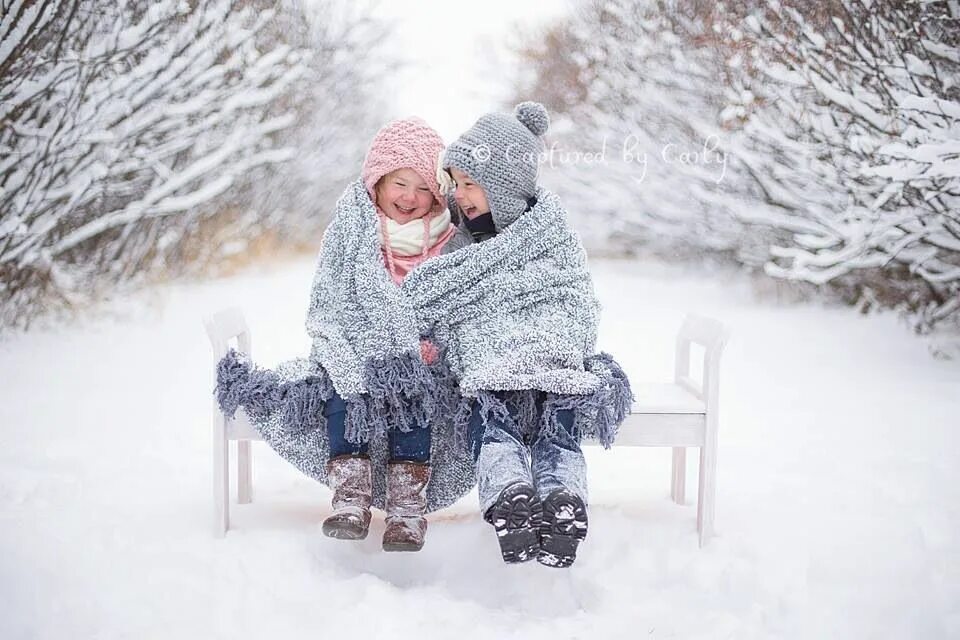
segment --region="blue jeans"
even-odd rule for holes
[[[556,489],[564,488],[587,502],[586,465],[574,427],[574,413],[568,410],[558,411],[556,415],[560,426],[556,434],[549,437],[542,436],[537,425],[520,425],[518,409],[507,402],[508,418],[504,420],[490,416],[485,426],[478,403],[475,403],[469,421],[470,442],[476,466],[481,513],[485,513],[496,501],[503,489],[519,481],[534,485],[541,500]],[[542,400],[538,405],[538,422],[542,413]]]
[[[416,423],[412,423],[410,431],[404,432],[397,429],[389,429],[388,436],[389,462],[400,461],[426,463],[430,461],[431,433],[429,426],[422,427]],[[330,458],[346,455],[366,455],[368,451],[368,443],[355,443],[347,441],[345,437],[346,417],[346,403],[341,396],[335,393],[326,403],[323,411],[326,418],[330,447]]]

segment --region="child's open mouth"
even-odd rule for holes
[[[415,208],[407,208],[399,205],[395,205],[396,207],[401,213],[406,214],[412,214],[415,210]]]

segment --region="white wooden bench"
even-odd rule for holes
[[[671,498],[678,504],[685,504],[686,448],[700,448],[697,511],[697,528],[701,547],[713,533],[715,505],[718,431],[719,370],[720,358],[727,336],[726,328],[719,321],[695,315],[687,315],[676,338],[674,382],[661,384],[642,383],[631,380],[635,398],[631,413],[621,426],[615,446],[672,447]],[[233,419],[226,419],[214,398],[213,405],[214,533],[221,538],[229,528],[229,442],[237,441],[237,503],[244,504],[252,501],[251,441],[262,440],[240,408]],[[203,319],[212,346],[215,365],[225,355],[231,345],[252,357],[250,332],[240,309],[230,308]],[[703,350],[702,370],[696,376],[691,369],[691,345],[700,345]]]

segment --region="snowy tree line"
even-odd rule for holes
[[[289,0],[0,0],[0,302],[0,327],[24,326],[44,310],[75,307],[118,285],[208,268],[238,253],[256,252],[258,243],[274,248],[282,240],[316,237],[325,222],[323,215],[362,156],[364,145],[380,120],[376,104],[366,93],[381,28],[346,3],[319,0],[306,7]]]
[[[593,1],[522,49],[518,94],[542,99],[560,116],[544,160],[546,179],[572,201],[573,209],[587,216],[583,226],[602,230],[601,243],[673,253],[718,252],[776,277],[810,283],[840,292],[852,302],[903,309],[919,332],[945,321],[960,323],[960,1],[782,0],[736,0],[729,2],[646,0]]]

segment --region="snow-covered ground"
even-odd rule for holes
[[[410,633],[432,638],[943,638],[960,636],[960,472],[960,364],[936,359],[890,315],[861,317],[849,310],[757,300],[750,282],[738,275],[704,276],[665,266],[628,262],[593,263],[605,311],[600,346],[620,356],[635,379],[666,380],[671,375],[673,336],[686,310],[718,316],[733,329],[722,367],[717,537],[703,550],[696,545],[694,504],[678,507],[668,500],[669,450],[590,449],[591,530],[573,570],[557,571],[536,564],[504,566],[490,527],[480,520],[473,495],[431,518],[427,546],[418,554],[383,554],[378,547],[383,521],[379,514],[367,541],[352,543],[325,539],[317,526],[329,511],[329,491],[294,471],[264,446],[255,446],[255,503],[233,508],[234,528],[223,541],[212,538],[210,441],[211,357],[200,315],[231,303],[243,306],[253,331],[255,356],[265,365],[306,352],[302,323],[313,263],[303,260],[215,282],[167,287],[114,304],[111,312],[64,329],[39,331],[0,342],[0,638],[244,638],[405,637]]]

